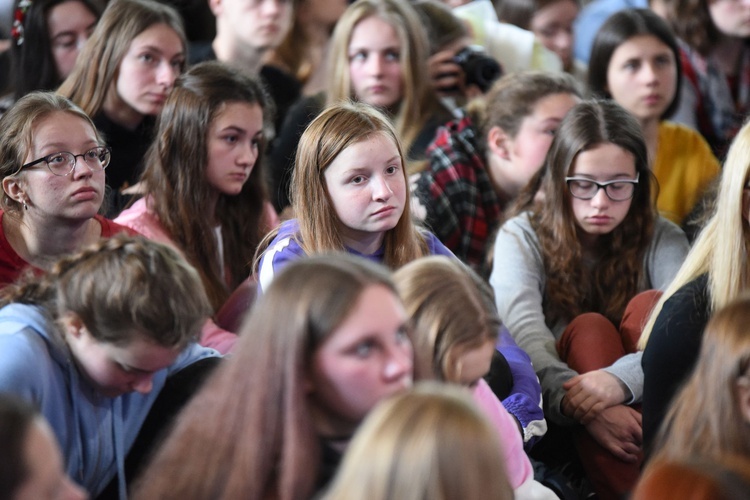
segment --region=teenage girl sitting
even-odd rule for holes
[[[521,348],[528,352],[542,383],[546,419],[559,426],[580,423],[578,442],[581,456],[597,491],[609,499],[629,491],[638,475],[641,435],[640,414],[626,404],[640,401],[643,377],[636,345],[643,319],[653,302],[652,295],[641,295],[627,308],[632,299],[645,290],[666,288],[689,249],[684,233],[672,223],[657,216],[651,200],[652,184],[645,144],[636,120],[617,104],[603,101],[578,103],[561,123],[537,182],[531,182],[519,201],[526,209],[500,227],[494,250],[494,266],[489,283],[494,287],[499,314]],[[544,193],[541,201],[533,202],[539,189]]]

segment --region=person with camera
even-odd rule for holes
[[[480,96],[489,90],[491,86],[503,73],[503,68],[498,61],[486,53],[481,46],[473,45],[467,24],[462,20],[455,16],[449,7],[437,0],[418,0],[412,4],[422,20],[427,30],[431,55],[428,61],[430,79],[436,92],[444,104],[451,109],[456,117],[461,117],[464,113],[460,110],[471,99]]]

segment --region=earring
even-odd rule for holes
[[[28,211],[28,206],[25,200],[21,202],[23,203],[22,204],[25,211]]]

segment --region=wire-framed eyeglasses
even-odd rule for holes
[[[22,169],[32,167],[40,163],[44,162],[51,173],[57,176],[68,176],[75,168],[78,156],[83,158],[84,162],[91,171],[100,171],[104,169],[109,165],[111,157],[111,152],[109,148],[105,146],[99,146],[80,154],[75,154],[68,152],[59,152],[51,154],[22,165],[18,171],[20,172]]]
[[[619,179],[603,182],[598,182],[588,178],[576,177],[566,177],[565,181],[572,196],[579,199],[586,200],[592,199],[596,196],[600,189],[604,189],[608,198],[613,201],[625,201],[631,199],[634,194],[636,185],[639,183],[639,172],[634,179]]]

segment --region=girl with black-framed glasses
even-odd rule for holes
[[[638,476],[641,433],[640,414],[630,406],[641,398],[643,377],[636,345],[643,319],[652,305],[657,290],[667,287],[688,251],[687,238],[677,226],[657,215],[652,194],[655,183],[649,170],[646,146],[638,123],[627,111],[611,101],[586,101],[575,106],[562,121],[546,159],[546,164],[521,194],[514,216],[501,227],[494,248],[494,266],[491,277],[500,316],[520,347],[529,354],[542,384],[545,414],[552,434],[574,435],[584,469],[602,498],[614,498],[629,491]]]

